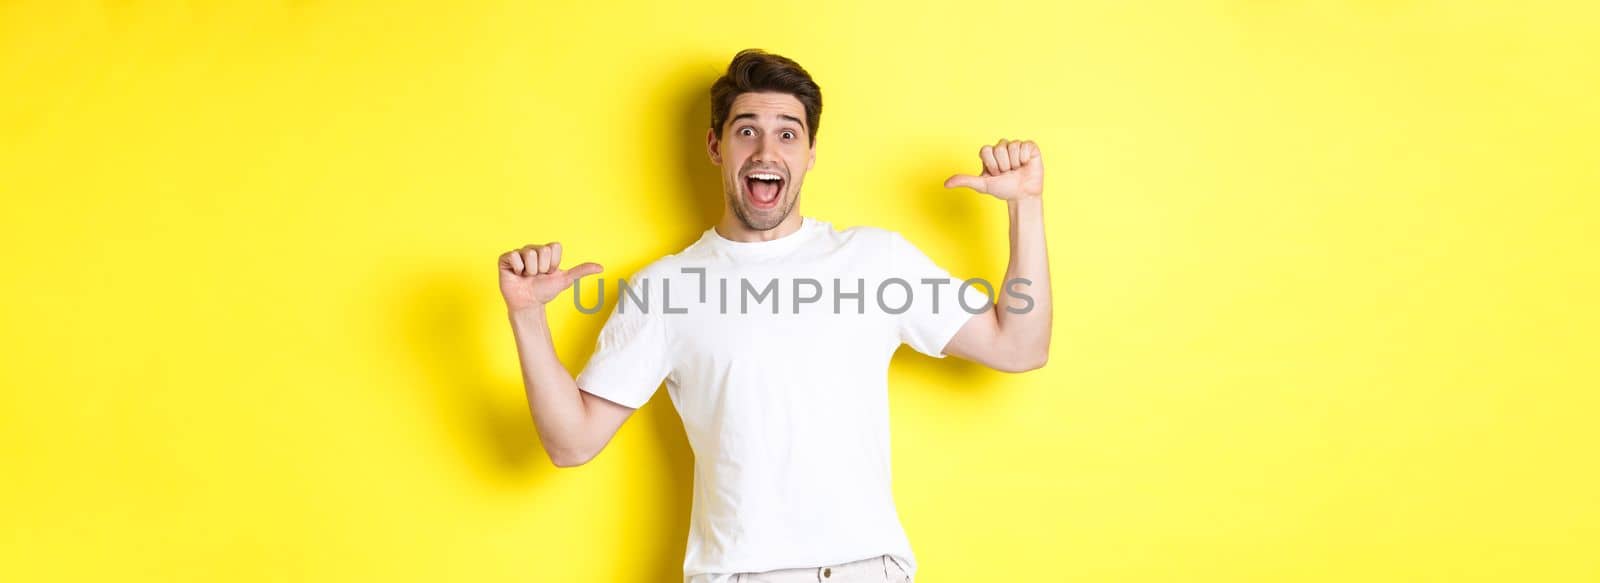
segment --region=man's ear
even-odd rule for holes
[[[816,149],[814,143],[810,149],[807,169],[808,173],[814,166],[816,161]]]
[[[712,164],[721,166],[720,143],[716,129],[707,129],[707,152]]]

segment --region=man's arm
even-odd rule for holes
[[[568,270],[559,268],[561,249],[559,242],[541,246],[530,245],[502,254],[498,260],[500,286],[516,342],[529,406],[542,444],[553,463],[561,467],[582,465],[599,453],[634,410],[581,391],[574,379],[557,357],[546,316],[545,306],[580,277],[601,272],[603,268],[593,263],[585,263]]]
[[[1006,372],[1021,372],[1042,367],[1047,362],[1051,335],[1052,305],[1042,206],[1043,161],[1036,145],[1032,141],[1016,142],[1001,140],[995,146],[983,146],[979,153],[985,168],[980,176],[956,175],[945,181],[946,188],[967,187],[1005,200],[1009,208],[1010,224],[1010,257],[1004,281],[995,289],[1001,300],[994,308],[973,317],[957,333],[945,348],[945,352]],[[1017,297],[1007,291],[1030,298]]]

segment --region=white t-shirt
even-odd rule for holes
[[[798,231],[772,241],[737,243],[709,228],[697,242],[644,268],[630,280],[630,291],[606,290],[619,298],[577,383],[584,391],[631,408],[645,404],[664,380],[695,455],[693,498],[684,569],[687,583],[723,583],[734,573],[832,565],[888,554],[913,574],[917,565],[892,499],[887,375],[890,358],[902,342],[935,358],[972,314],[990,309],[992,290],[955,279],[897,233],[863,226],[837,231],[828,223],[805,217]]]

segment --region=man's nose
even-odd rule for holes
[[[764,163],[777,161],[775,144],[768,143],[766,140],[762,140],[757,146],[752,155],[752,160],[758,163]]]

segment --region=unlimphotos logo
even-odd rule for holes
[[[857,314],[866,314],[869,294],[877,309],[887,314],[903,314],[918,305],[917,298],[927,298],[926,307],[934,314],[940,313],[942,300],[953,285],[955,301],[959,308],[971,314],[981,313],[994,304],[999,291],[1022,302],[1020,306],[1005,306],[1007,312],[1019,314],[1031,312],[1036,302],[1025,290],[1033,282],[1026,278],[1009,279],[998,289],[986,279],[919,278],[916,284],[899,277],[883,278],[870,286],[866,278],[844,279],[832,278],[829,286],[819,279],[806,277],[753,280],[745,278],[708,278],[706,268],[679,268],[682,274],[696,276],[696,300],[672,299],[672,277],[655,280],[642,276],[634,284],[625,279],[616,279],[619,313],[634,310],[647,314],[658,307],[661,314],[688,314],[692,307],[711,305],[713,293],[718,314],[747,314],[764,309],[775,315],[786,305],[790,314],[800,314],[804,306],[823,303],[826,296],[830,301],[832,314],[845,314],[848,306]],[[581,293],[583,278],[574,283],[572,298],[577,311],[586,314],[597,314],[605,303],[606,287],[604,279],[598,280],[598,289],[593,305],[585,305]],[[660,288],[660,306],[650,301],[652,288]],[[980,303],[969,290],[979,290],[987,300]]]

